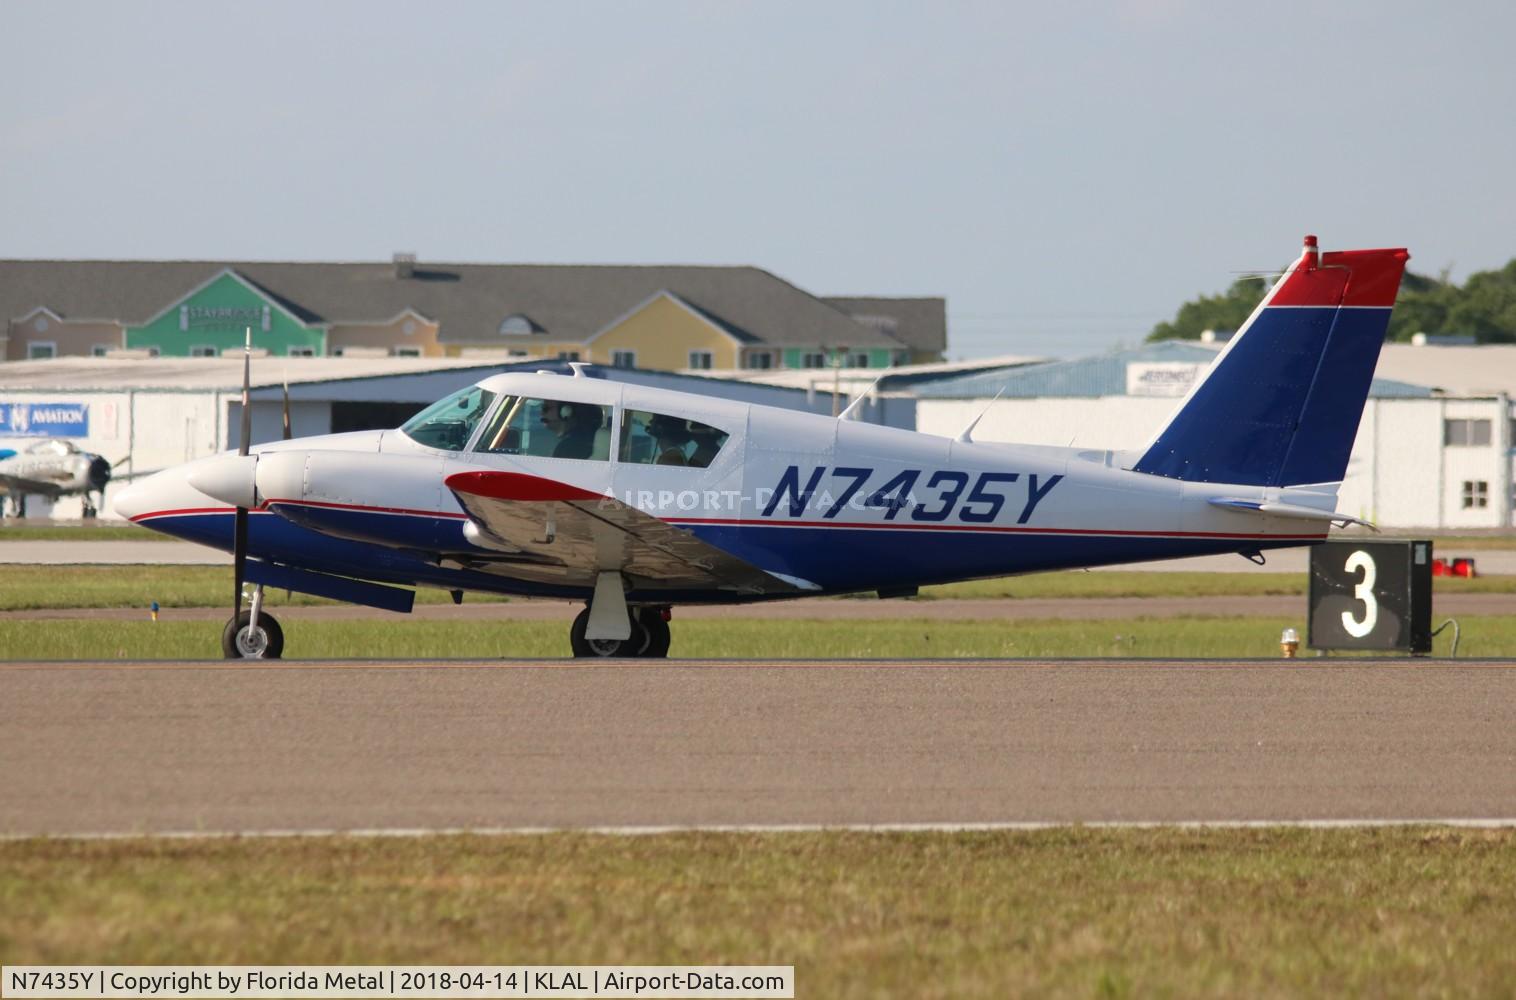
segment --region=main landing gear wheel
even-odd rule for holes
[[[642,608],[638,614],[638,620],[648,635],[649,641],[639,656],[650,658],[667,658],[671,643],[671,632],[668,620],[664,617],[667,609],[655,608]]]
[[[259,612],[257,630],[251,629],[251,610],[244,610],[227,622],[222,633],[222,650],[227,659],[277,659],[281,657],[284,641],[281,627],[275,618],[266,612]]]
[[[667,656],[671,640],[669,626],[663,619],[660,611],[653,609],[640,609],[631,614],[631,636],[625,640],[603,640],[587,639],[586,634],[590,612],[587,607],[576,616],[570,631],[571,649],[575,657],[634,658],[662,658]]]

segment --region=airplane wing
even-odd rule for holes
[[[59,484],[40,480],[35,480],[13,475],[0,473],[0,493],[19,495],[35,495],[58,496],[61,492]]]
[[[444,481],[473,521],[465,531],[474,543],[501,553],[507,562],[498,570],[504,574],[542,578],[546,573],[566,581],[593,583],[600,571],[617,570],[635,584],[657,588],[717,588],[752,594],[800,594],[821,589],[811,582],[768,572],[700,539],[694,534],[609,497],[552,480],[519,473],[478,471],[453,474]]]

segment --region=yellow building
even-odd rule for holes
[[[245,329],[252,327],[255,345],[282,356],[464,356],[582,360],[608,365],[669,370],[709,370],[887,366],[940,360],[946,347],[945,301],[939,298],[821,298],[755,267],[510,265],[421,265],[410,255],[397,255],[389,264],[148,261],[0,261],[0,356],[10,359],[100,354],[119,348],[167,356],[212,355],[239,348]]]

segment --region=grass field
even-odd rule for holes
[[[230,567],[159,565],[33,565],[17,564],[0,567],[0,610],[30,610],[50,608],[146,608],[155,600],[164,608],[231,606],[232,580]],[[287,597],[284,591],[268,590],[265,598],[271,606],[308,606],[340,603],[296,593]],[[416,590],[416,603],[431,604],[452,602],[449,593],[431,587]],[[472,603],[502,601],[502,596],[472,593],[466,598]]]
[[[786,620],[772,623],[753,619],[675,620],[672,658],[1044,658],[1049,657],[1278,658],[1280,632],[1288,625],[1304,631],[1304,613],[1298,619],[1196,617],[1093,620],[934,621],[924,616],[892,620]],[[283,621],[287,659],[367,658],[556,658],[570,655],[566,626],[556,622],[434,621],[388,618],[367,620]],[[0,622],[0,660],[210,659],[219,657],[220,623],[208,621],[10,620]],[[1463,618],[1459,657],[1516,657],[1516,615]],[[1450,629],[1435,640],[1434,656],[1449,654]],[[929,605],[909,612],[929,612]]]
[[[173,541],[170,536],[125,522],[96,521],[92,523],[70,522],[50,522],[46,520],[18,521],[14,519],[0,520],[0,542],[8,541]]]
[[[44,566],[15,564],[0,568],[0,611],[82,607],[145,608],[154,600],[164,607],[213,607],[230,603],[230,570],[223,567],[86,565]],[[1265,573],[1147,572],[1106,571],[1102,572],[1054,572],[925,588],[917,603],[944,598],[1047,598],[1184,597],[1306,594],[1305,574]],[[1440,577],[1433,580],[1437,593],[1516,593],[1516,576],[1495,576],[1470,579]],[[329,604],[333,602],[298,594],[286,599],[283,591],[268,592],[272,606]],[[445,603],[452,599],[443,591],[424,587],[416,591],[418,603]],[[465,599],[471,603],[507,598],[470,592]]]
[[[0,842],[0,961],[7,963],[176,964],[793,964],[801,997],[1196,996],[1510,996],[1516,973],[1510,930],[1516,920],[1516,835],[1511,831],[1430,829],[1109,830],[1068,828],[1036,832],[703,834],[629,837],[565,834],[510,837],[356,838]]]

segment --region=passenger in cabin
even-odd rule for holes
[[[689,460],[690,465],[701,468],[708,468],[728,436],[724,433],[704,424],[694,423],[690,426],[691,438],[695,444],[695,449]]]
[[[603,422],[603,412],[601,407],[592,404],[560,402],[548,400],[542,404],[541,421],[557,439],[552,451],[552,458],[590,459],[595,451],[596,435]]]
[[[684,466],[689,464],[686,448],[692,439],[687,421],[664,415],[654,415],[648,423],[648,431],[655,440],[656,455],[655,464]]]

